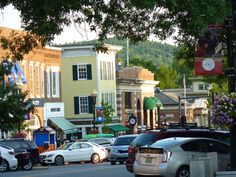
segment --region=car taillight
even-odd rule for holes
[[[12,151],[8,151],[8,152],[10,155],[14,155],[16,154]]]
[[[162,162],[168,162],[171,156],[172,152],[168,151],[169,150],[165,150],[163,151]]]
[[[133,147],[129,147],[128,149],[128,153],[136,153],[137,152],[137,148]]]

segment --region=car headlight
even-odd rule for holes
[[[48,158],[52,157],[56,154],[48,154],[47,157]]]

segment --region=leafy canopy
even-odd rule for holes
[[[201,32],[201,30],[209,24],[216,23],[223,23],[224,19],[230,12],[230,1],[226,0],[170,0],[151,0],[143,2],[139,0],[79,0],[36,0],[23,0],[19,1],[13,0],[2,0],[0,3],[0,8],[3,8],[11,4],[20,12],[22,20],[22,27],[26,30],[46,37],[44,42],[48,42],[53,39],[55,34],[60,34],[65,26],[71,25],[72,23],[81,24],[85,22],[89,24],[91,30],[98,32],[100,40],[106,39],[108,35],[114,35],[120,38],[124,38],[129,37],[133,43],[135,42],[147,39],[152,34],[162,39],[174,34],[177,28],[176,39],[179,41],[191,41],[194,37],[198,37]]]

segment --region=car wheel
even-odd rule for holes
[[[190,177],[189,167],[185,166],[181,167],[180,167],[177,172],[176,175],[176,177]]]
[[[33,167],[33,161],[30,159],[29,159],[27,164],[26,165],[22,165],[21,168],[23,170],[31,170]]]
[[[119,164],[124,164],[124,161],[120,161]]]
[[[95,164],[99,162],[100,162],[100,156],[97,154],[93,154],[91,157],[91,162]]]
[[[59,155],[60,156],[56,156],[55,158],[55,162],[54,160],[55,165],[59,165],[57,166],[62,165],[64,164],[64,158],[63,157]]]
[[[142,175],[134,174],[134,177],[144,177]]]
[[[2,163],[0,165],[0,172],[4,172],[8,170],[9,169],[9,165],[7,161],[4,159],[3,159]]]
[[[116,163],[116,161],[110,161],[111,165],[115,165]]]

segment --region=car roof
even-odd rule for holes
[[[195,138],[194,136],[194,138],[190,137],[173,137],[169,138],[163,139],[157,141],[149,146],[152,147],[159,147],[166,148],[174,146],[188,142],[195,140],[209,140],[217,142],[224,144],[228,146],[227,144],[222,142],[215,139],[209,138],[199,137]]]
[[[121,135],[116,138],[130,137],[137,137],[139,135],[137,134],[129,134],[125,135]]]

